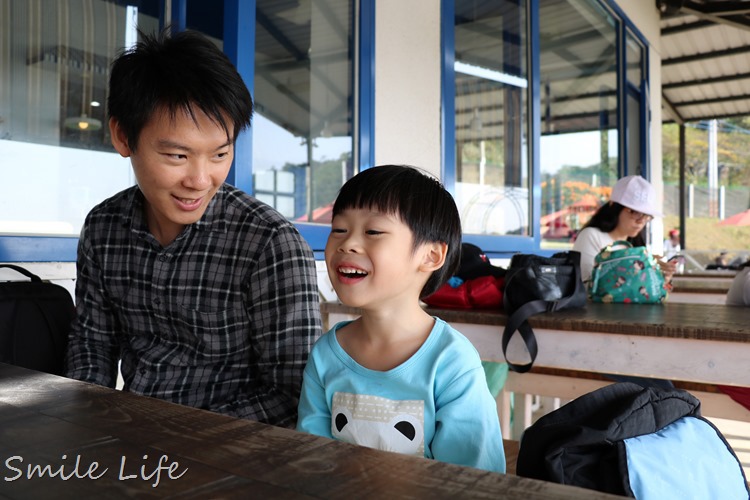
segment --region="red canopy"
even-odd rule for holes
[[[718,225],[746,226],[750,225],[750,209],[731,216],[719,222]]]

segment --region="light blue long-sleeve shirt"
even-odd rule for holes
[[[345,352],[336,339],[336,331],[348,323],[340,323],[317,341],[311,352],[304,374],[297,430],[384,450],[399,452],[492,471],[505,472],[506,465],[502,438],[495,401],[489,391],[478,353],[468,339],[437,317],[434,326],[426,341],[412,357],[397,367],[387,371],[370,370],[360,365]]]

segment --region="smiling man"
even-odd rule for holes
[[[321,330],[315,265],[312,253],[293,225],[275,210],[225,182],[233,160],[235,142],[240,131],[249,126],[254,105],[247,88],[229,59],[209,40],[196,32],[183,32],[169,37],[166,31],[156,36],[142,36],[141,42],[115,59],[110,75],[109,124],[113,146],[120,155],[130,158],[137,184],[96,205],[86,218],[79,241],[76,290],[77,316],[68,347],[67,376],[114,388],[120,362],[125,390],[178,403],[282,426],[293,426],[304,367],[311,347]]]

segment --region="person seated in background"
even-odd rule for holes
[[[707,270],[720,270],[729,268],[729,256],[727,251],[721,251],[719,255],[714,258],[712,263],[708,264],[706,267]]]
[[[673,259],[676,263],[675,273],[684,273],[685,259],[681,254],[680,231],[676,228],[669,231],[668,236],[664,243],[664,258],[668,263]]]
[[[735,306],[750,306],[750,263],[746,263],[741,266],[739,271],[733,279],[726,297],[726,305]]]
[[[120,362],[125,391],[280,426],[294,426],[304,367],[311,347],[321,330],[316,268],[312,252],[292,223],[271,207],[226,183],[239,132],[250,125],[253,103],[244,81],[225,54],[207,37],[189,30],[169,36],[166,30],[157,36],[143,35],[138,43],[117,57],[111,67],[108,105],[110,137],[116,151],[131,162],[137,184],[94,206],[84,222],[78,245],[76,296],[77,314],[68,345],[66,376],[114,388]]]
[[[369,447],[403,453],[486,470],[505,472],[506,463],[496,403],[490,392],[478,352],[467,338],[439,318],[428,315],[419,300],[433,293],[457,271],[461,250],[461,222],[455,202],[439,181],[412,167],[388,165],[366,169],[345,183],[333,205],[331,230],[325,249],[325,259],[331,281],[342,303],[361,309],[361,316],[353,321],[338,323],[315,343],[305,370],[299,410],[297,430]]]
[[[626,240],[634,246],[645,246],[644,232],[647,224],[661,214],[656,205],[656,195],[653,186],[641,176],[631,175],[619,179],[613,188],[610,200],[600,207],[580,232],[574,242],[573,249],[581,253],[581,275],[584,282],[590,280],[596,256],[606,247],[619,240]],[[657,258],[666,282],[670,282],[678,264],[674,261],[668,263]]]
[[[677,229],[671,229],[668,234],[668,238],[664,242],[664,256],[667,260],[679,254],[681,250],[680,237],[680,231]]]
[[[655,217],[660,216],[660,212],[657,208],[655,191],[652,185],[641,176],[631,175],[619,179],[612,190],[610,201],[601,206],[580,232],[572,248],[581,253],[581,273],[583,282],[590,280],[596,257],[602,249],[617,241],[624,240],[629,242],[634,246],[645,246],[644,232],[647,224]],[[675,386],[668,380],[616,375],[606,375],[613,380],[634,382],[644,387],[657,387],[669,389]],[[657,258],[666,282],[670,282],[678,264],[674,261],[665,262]]]

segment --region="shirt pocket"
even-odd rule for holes
[[[195,356],[214,359],[228,359],[239,356],[247,359],[247,354],[243,354],[249,349],[249,326],[245,309],[239,306],[219,311],[202,311],[178,304],[174,309],[175,315],[172,321],[179,336],[186,341],[185,348],[194,351]]]

